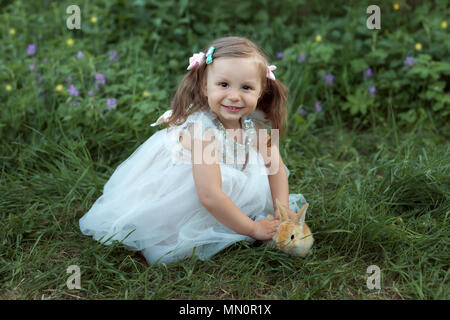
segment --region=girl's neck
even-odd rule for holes
[[[227,129],[242,129],[242,119],[241,117],[238,121],[238,123],[234,122],[235,123],[224,122],[219,119],[226,130]]]
[[[243,128],[242,123],[242,116],[237,122],[235,121],[224,121],[221,119],[220,119],[218,115],[210,109],[209,112],[213,114],[222,125],[225,129],[241,129]]]

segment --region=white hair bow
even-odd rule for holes
[[[205,54],[202,52],[198,52],[200,53],[192,54],[194,55],[189,58],[189,65],[187,69],[188,70],[194,69],[195,68],[200,65],[203,61],[205,57]]]
[[[267,78],[274,80],[276,80],[274,73],[272,71],[276,70],[278,68],[274,65],[271,65],[267,67]]]

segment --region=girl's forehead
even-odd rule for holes
[[[222,77],[230,77],[234,78],[239,77],[259,79],[261,78],[261,64],[254,58],[226,57],[222,57],[213,60],[213,63],[209,66],[211,67],[208,72],[211,71],[211,75]]]

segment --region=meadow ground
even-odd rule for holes
[[[404,133],[394,127],[380,127],[363,132],[354,132],[331,126],[307,134],[291,131],[281,149],[291,174],[290,181],[291,193],[303,193],[311,205],[307,219],[316,240],[310,255],[303,259],[269,249],[262,243],[237,243],[204,262],[194,258],[166,266],[148,265],[139,253],[127,251],[119,243],[107,248],[80,233],[77,220],[90,208],[113,169],[106,164],[93,162],[83,140],[56,144],[50,135],[35,134],[32,144],[8,143],[12,156],[6,160],[15,170],[1,170],[1,211],[6,213],[0,223],[2,234],[0,265],[2,299],[315,299],[448,299],[449,213],[450,151],[448,141],[434,130],[420,128]],[[81,273],[81,290],[69,290],[65,284],[69,276],[66,271],[70,265],[79,265]],[[381,289],[368,290],[366,269],[371,265],[379,266],[381,273]],[[109,168],[100,175],[94,167]],[[124,156],[133,150],[123,151]]]

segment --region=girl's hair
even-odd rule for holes
[[[279,81],[270,79],[266,77],[268,63],[268,59],[265,53],[256,45],[251,41],[242,37],[225,37],[212,41],[203,52],[206,53],[209,47],[213,46],[215,50],[213,54],[213,60],[224,57],[254,58],[257,63],[261,73],[262,85],[262,93],[257,103],[256,109],[264,112],[267,119],[271,121],[273,129],[278,129],[280,137],[282,136],[285,124],[287,123],[287,112],[286,108],[287,94],[287,89],[285,85]],[[208,102],[201,89],[206,80],[207,65],[204,60],[201,64],[187,73],[178,86],[172,105],[172,115],[165,124],[168,126],[175,125],[179,125],[185,122],[188,116],[194,112],[208,108]]]

